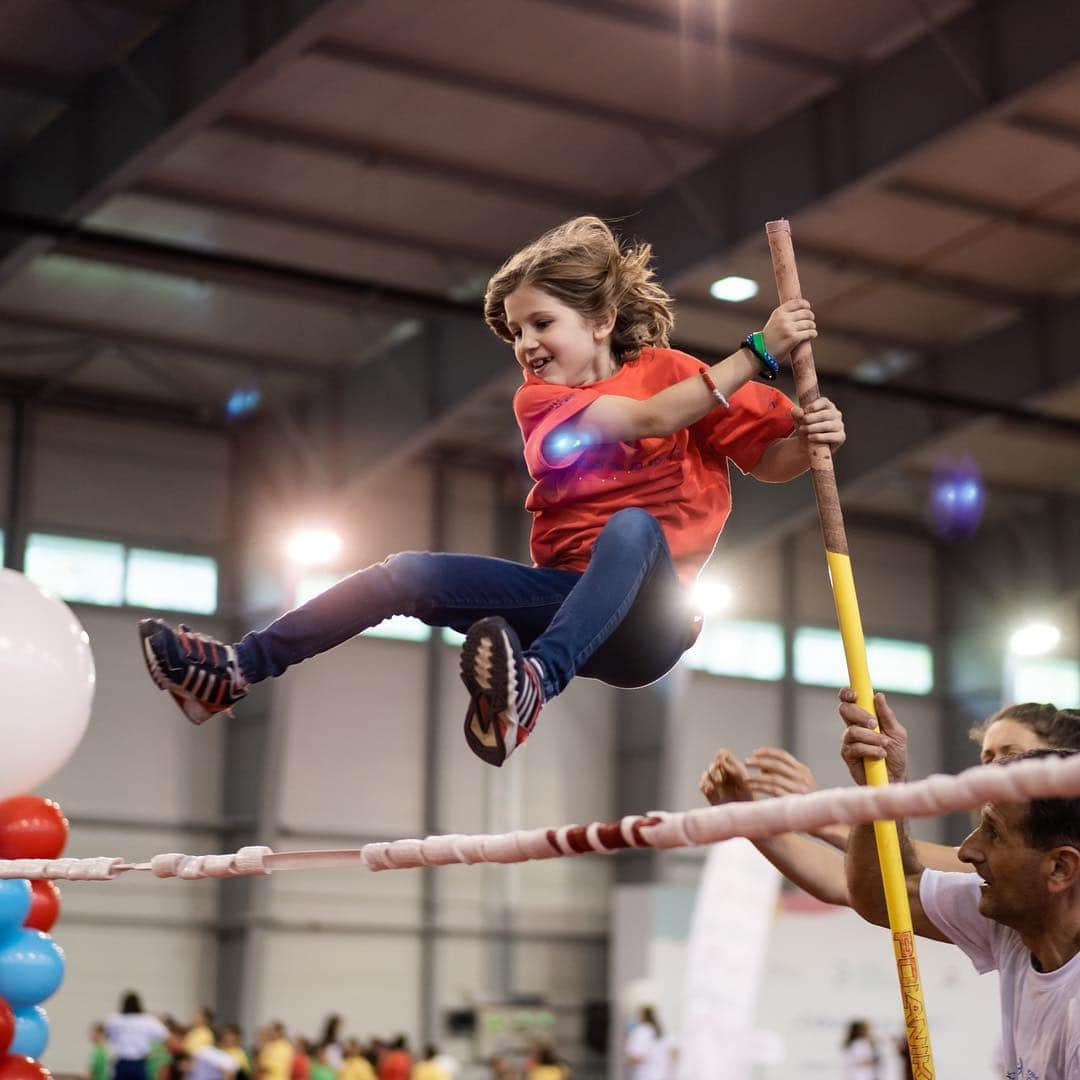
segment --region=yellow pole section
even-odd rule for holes
[[[899,982],[912,1070],[915,1080],[934,1080],[935,1074],[906,884],[896,824],[892,821],[874,822],[879,864],[882,875]],[[876,716],[861,619],[850,558],[847,554],[825,551],[851,687],[855,690],[859,706]],[[885,760],[872,760],[865,763],[867,782],[875,787],[889,784]]]
[[[827,446],[811,445],[810,467],[834,598],[845,654],[850,682],[860,706],[876,717],[873,693],[846,534],[831,455]],[[874,823],[874,829],[900,986],[912,1071],[916,1080],[934,1080],[935,1076],[904,871],[896,824],[890,821]],[[788,222],[783,219],[765,224],[780,303],[802,297]],[[819,396],[811,343],[803,342],[792,353],[792,366],[800,405],[805,407]],[[885,761],[871,761],[866,764],[867,782],[878,787],[889,783]]]

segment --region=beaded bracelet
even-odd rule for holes
[[[779,363],[766,349],[762,332],[757,331],[747,335],[739,347],[746,347],[755,355],[759,362],[762,377],[768,380],[775,380],[779,373]]]
[[[711,394],[722,407],[726,410],[730,410],[730,404],[727,398],[718,388],[715,384],[708,371],[703,369],[700,374]]]

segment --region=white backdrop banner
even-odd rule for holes
[[[687,950],[681,1045],[678,1073],[680,1080],[706,1080],[713,1077],[750,1074],[756,1004],[767,963],[770,933],[779,903],[780,875],[747,840],[736,839],[710,846],[696,901]]]

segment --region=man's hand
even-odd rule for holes
[[[777,797],[787,795],[804,795],[819,789],[811,769],[791,754],[781,748],[765,747],[754,751],[747,760],[747,765],[753,771],[749,782],[753,794]],[[837,823],[812,830],[811,834],[825,841],[841,851],[846,849],[849,826]]]
[[[827,445],[833,454],[845,443],[846,435],[842,414],[837,406],[825,397],[818,397],[804,409],[797,405],[792,408],[791,414],[795,424],[795,434],[804,450],[808,453],[811,445]]]
[[[904,782],[907,771],[907,731],[897,720],[883,693],[877,693],[874,698],[877,715],[877,726],[873,716],[855,704],[856,696],[854,689],[846,688],[840,691],[840,716],[847,727],[842,740],[841,754],[856,784],[866,784],[864,763],[866,759],[886,760],[890,782]],[[880,731],[874,729],[879,725]]]
[[[817,337],[815,317],[808,300],[799,298],[788,301],[775,309],[770,316],[763,330],[763,337],[767,351],[779,361],[787,358],[793,348],[803,341],[812,339]]]
[[[785,750],[773,747],[763,747],[754,751],[747,760],[747,764],[754,772],[748,781],[754,795],[782,796],[792,794],[803,795],[817,790],[817,785],[811,769]]]
[[[735,801],[752,801],[754,797],[748,772],[745,765],[727,749],[721,749],[716,754],[712,762],[702,775],[698,788],[711,805]]]

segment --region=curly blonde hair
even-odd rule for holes
[[[606,223],[596,216],[581,216],[552,229],[512,256],[489,280],[485,295],[485,321],[496,335],[510,344],[514,340],[506,322],[505,301],[508,295],[525,284],[538,287],[577,311],[585,319],[600,319],[614,307],[617,315],[611,338],[611,350],[618,363],[637,358],[644,346],[667,347],[673,323],[673,300],[656,279],[651,265],[652,249],[648,242],[624,246]]]

